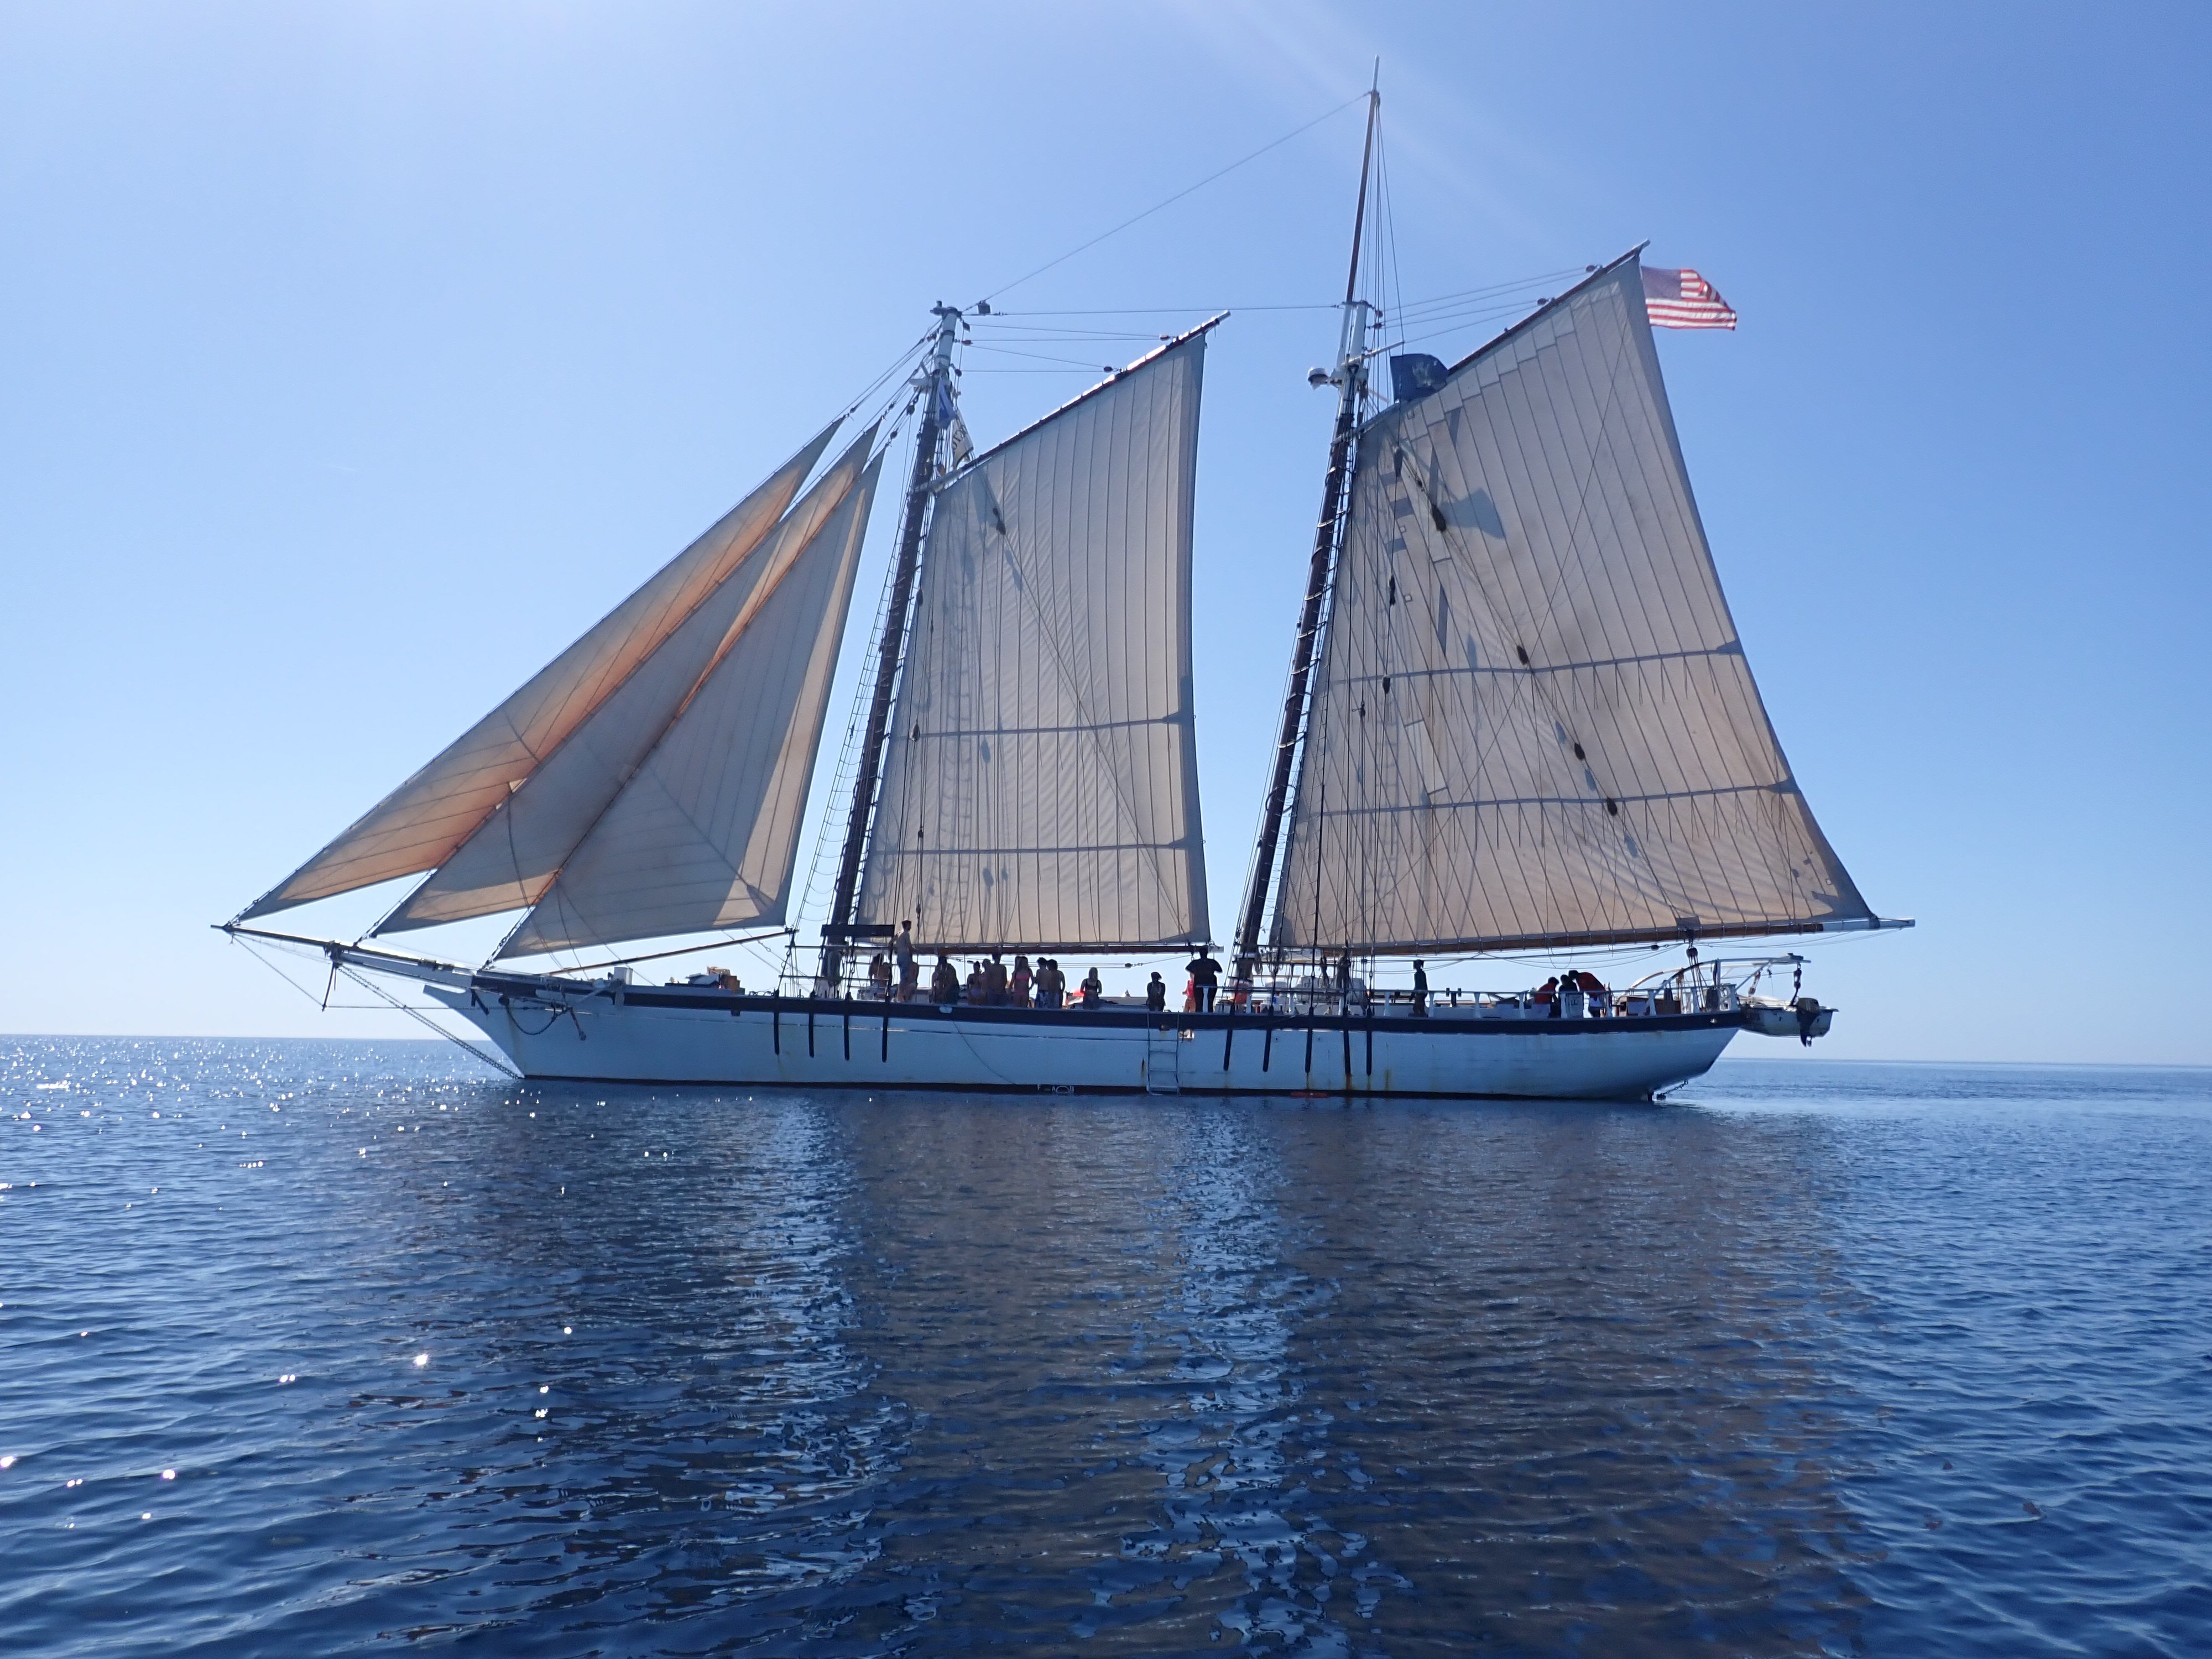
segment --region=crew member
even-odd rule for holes
[[[1199,955],[1185,966],[1195,993],[1195,1012],[1212,1012],[1222,964],[1202,947]]]

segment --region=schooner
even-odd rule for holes
[[[531,1078],[826,1087],[1651,1097],[1706,1071],[1740,1030],[1812,1040],[1833,1015],[1799,991],[1800,957],[1699,960],[1699,942],[1905,926],[1875,915],[1812,817],[1762,705],[1699,521],[1660,371],[1639,250],[1596,269],[1459,362],[1391,356],[1388,399],[1374,386],[1379,308],[1358,289],[1376,106],[1371,101],[1352,260],[1331,385],[1339,403],[1268,788],[1219,994],[1173,1011],[1118,1000],[933,994],[927,964],[945,957],[1192,954],[1212,962],[1193,698],[1192,532],[1206,320],[988,449],[974,450],[960,413],[953,355],[968,310],[942,305],[898,400],[834,453],[836,421],[568,650],[225,928],[239,939],[313,947],[338,972],[415,980]],[[901,421],[914,441],[887,586],[861,688],[825,924],[769,994],[713,972],[648,986],[623,965],[546,972],[529,958],[730,929],[786,930],[796,910],[797,851],[867,522]],[[1569,968],[1534,994],[1429,994],[1425,959],[1681,943],[1687,963],[1620,990]],[[281,910],[405,877],[417,884],[360,940],[310,939],[261,925]],[[472,969],[368,941],[507,912],[520,915],[488,962]],[[1370,984],[1387,959],[1413,962],[1411,988]],[[1757,994],[1790,969],[1791,996]]]

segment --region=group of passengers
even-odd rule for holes
[[[1000,951],[975,961],[963,979],[946,952],[939,951],[926,1000],[934,1005],[1050,1009],[1075,1006],[1096,1009],[1103,1002],[1103,988],[1097,965],[1091,966],[1071,998],[1065,972],[1056,959],[1041,955],[1033,967],[1028,955],[1018,953],[1009,970]],[[1550,1018],[1600,1018],[1613,1012],[1610,989],[1591,972],[1571,969],[1551,977],[1527,997],[1528,1002]],[[869,995],[876,1000],[920,1001],[919,969],[908,922],[902,922],[889,954],[877,952],[869,965]],[[1223,964],[1203,950],[1185,967],[1184,1012],[1211,1012],[1214,1009]],[[1414,962],[1411,1012],[1418,1018],[1428,1012],[1429,990],[1425,963]],[[1169,988],[1159,972],[1153,970],[1145,988],[1145,1007],[1153,1012],[1165,1012]],[[1347,1000],[1356,993],[1347,951],[1334,966],[1337,991]]]
[[[936,1005],[1057,1009],[1070,1000],[1066,973],[1055,958],[1040,956],[1033,967],[1027,954],[1017,954],[1010,970],[1000,951],[974,962],[963,979],[946,952],[939,951],[926,998],[921,995],[910,921],[902,922],[889,954],[877,952],[869,968],[869,995],[875,1000],[908,1002],[927,1000]],[[1079,983],[1076,994],[1084,1006],[1095,1006],[1103,998],[1103,983],[1095,965]]]
[[[963,1004],[972,1006],[1059,1008],[1067,1000],[1066,974],[1055,959],[1040,955],[1033,969],[1027,954],[1017,954],[1010,971],[1000,952],[974,962],[963,981],[947,954],[940,951],[932,975],[929,1000],[943,1007]],[[1102,988],[1094,967],[1082,982],[1079,994],[1085,1005],[1094,1002]]]
[[[1550,1018],[1600,1018],[1612,1011],[1609,989],[1594,975],[1585,970],[1569,969],[1565,974],[1553,976],[1528,996]]]
[[[1056,958],[1040,955],[1033,966],[1028,955],[1017,953],[1010,969],[999,951],[975,961],[963,978],[945,951],[939,951],[926,998],[921,994],[910,921],[902,921],[889,953],[877,952],[869,964],[869,996],[875,1000],[927,1001],[935,1005],[1051,1009],[1073,1006],[1096,1009],[1104,1001],[1104,988],[1097,966],[1091,966],[1071,995],[1066,974]],[[1185,1011],[1211,1012],[1222,969],[1220,963],[1203,951],[1186,967]],[[1147,988],[1146,1006],[1157,1011],[1164,1008],[1165,986],[1155,972]]]

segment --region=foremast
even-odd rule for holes
[[[1380,94],[1370,90],[1359,190],[1343,310],[1343,327],[1335,372],[1314,382],[1337,385],[1340,396],[1308,580],[1281,716],[1275,758],[1235,940],[1236,973],[1239,979],[1250,976],[1260,953],[1260,935],[1279,857],[1297,754],[1307,718],[1311,678],[1338,550],[1341,544],[1359,411],[1366,386],[1369,333],[1373,308],[1357,296]]]
[[[951,360],[963,312],[940,303],[932,307],[938,324],[933,346],[915,384],[922,411],[876,664],[867,718],[856,766],[847,828],[828,919],[822,929],[821,985],[834,989],[841,979],[846,946],[854,937],[854,919],[872,815],[881,776],[883,754],[931,501],[939,450],[953,405]]]

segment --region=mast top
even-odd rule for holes
[[[964,313],[961,307],[947,306],[940,301],[932,307],[932,315],[937,319],[937,333],[929,365],[917,378],[926,380],[943,375],[948,368],[957,337],[957,331]]]
[[[1373,149],[1380,104],[1379,90],[1370,88],[1362,168],[1344,304],[1350,307],[1356,300],[1360,255],[1371,168]]]

